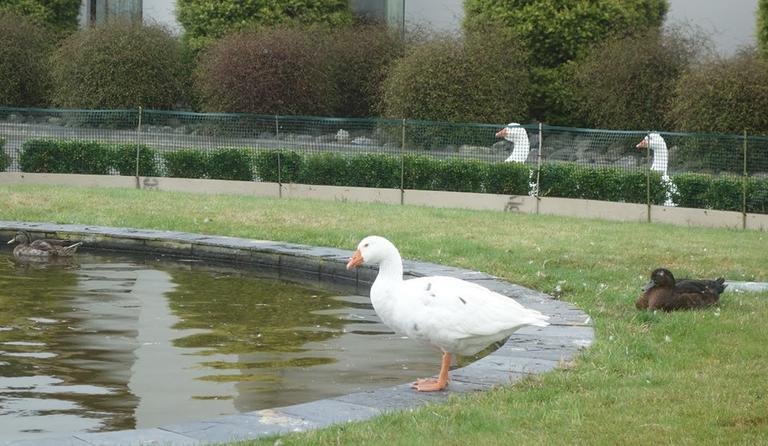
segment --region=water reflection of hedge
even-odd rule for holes
[[[244,354],[254,352],[290,352],[303,351],[306,343],[326,340],[340,334],[344,321],[334,316],[315,314],[316,310],[324,310],[344,307],[343,303],[330,298],[329,294],[274,280],[260,279],[233,274],[216,276],[193,271],[172,271],[173,278],[178,287],[167,295],[172,311],[183,320],[174,328],[183,329],[204,329],[208,332],[195,334],[174,340],[174,346],[203,349],[202,354]]]

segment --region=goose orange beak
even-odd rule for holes
[[[507,127],[504,127],[495,134],[496,138],[505,138],[507,135],[508,131]]]
[[[364,263],[364,260],[360,251],[356,250],[346,266],[347,269],[351,269],[356,267]]]

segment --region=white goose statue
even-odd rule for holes
[[[635,147],[641,149],[649,148],[654,153],[650,170],[662,173],[662,181],[668,186],[664,206],[676,206],[672,197],[677,191],[676,185],[672,181],[667,172],[668,158],[668,150],[667,145],[663,137],[659,133],[653,132],[643,138]]]
[[[512,122],[500,130],[496,134],[496,138],[503,138],[513,143],[513,150],[509,157],[504,162],[515,162],[524,163],[526,160],[530,151],[530,142],[526,130],[517,123]]]
[[[410,386],[420,392],[441,391],[448,385],[452,355],[473,355],[492,343],[504,339],[524,325],[547,326],[549,317],[535,310],[526,308],[511,298],[492,291],[480,285],[452,277],[442,276],[432,276],[403,280],[403,265],[399,250],[388,240],[379,236],[368,236],[361,241],[347,265],[349,270],[365,263],[379,265],[379,271],[370,291],[372,305],[382,322],[398,333],[437,347],[443,352],[441,369],[437,378],[419,379]]]
[[[518,123],[511,122],[496,133],[496,138],[503,138],[513,143],[513,150],[509,157],[504,162],[508,162],[525,163],[530,152],[530,141],[526,130]],[[534,180],[534,172],[531,168],[529,171],[529,196],[536,196],[537,192],[536,183]]]

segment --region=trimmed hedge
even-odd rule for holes
[[[244,149],[217,149],[210,153],[191,148],[162,154],[164,160],[168,176],[182,178],[203,178],[246,181],[253,181],[253,175],[252,158],[249,152]]]
[[[143,176],[155,176],[159,174],[159,169],[155,159],[155,150],[143,145],[116,145],[106,144],[90,141],[37,139],[28,141],[23,144],[19,160],[21,170],[25,172],[48,173],[108,174],[113,170],[120,175],[133,176],[136,171],[136,152],[139,151],[139,174]]]
[[[0,171],[5,171],[11,163],[10,156],[4,151],[4,147],[6,142],[5,138],[0,137]]]
[[[541,166],[540,179],[540,196],[548,196],[564,198],[573,198],[636,203],[646,203],[648,198],[646,172],[641,170],[632,171],[615,168],[589,168],[568,163],[547,163]],[[651,172],[650,191],[650,196],[652,204],[663,204],[668,187],[662,182],[660,173]]]
[[[136,175],[136,154],[138,149],[139,155],[139,176],[159,176],[159,169],[156,160],[156,153],[154,149],[143,145],[129,144],[131,145],[124,145],[114,146],[113,163],[114,167],[120,175],[128,176],[132,176]]]
[[[53,173],[98,174],[108,174],[113,163],[112,151],[106,146],[95,142],[71,140],[67,141],[39,139],[27,141],[23,145],[19,161],[22,172]]]
[[[298,182],[302,161],[302,157],[298,152],[283,150],[273,150],[269,151],[259,152],[254,156],[254,161],[257,177],[260,181],[267,182]]]
[[[194,149],[184,149],[176,151],[165,153],[162,156],[165,162],[167,176],[181,178],[205,178],[207,173],[207,156],[206,152]]]
[[[253,180],[253,166],[252,158],[249,152],[243,149],[218,149],[209,155],[208,160],[208,177],[214,179],[249,181]]]
[[[680,207],[685,207],[735,211],[743,211],[742,195],[745,187],[745,178],[741,176],[714,176],[705,174],[689,173],[674,175],[672,179],[678,189],[674,196],[674,200]],[[746,212],[768,214],[768,178],[746,177]]]

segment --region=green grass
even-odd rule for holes
[[[369,422],[356,423],[280,438],[282,444],[480,445],[535,444],[768,444],[768,294],[725,294],[720,309],[653,315],[635,310],[634,302],[653,267],[666,266],[678,276],[768,281],[768,234],[762,232],[603,221],[517,214],[364,204],[108,189],[30,186],[0,186],[0,219],[164,229],[275,240],[352,249],[363,236],[376,233],[390,238],[400,249],[404,257],[476,269],[551,294],[580,306],[594,318],[598,341],[571,366],[478,395],[452,397],[446,404],[381,416]],[[273,445],[276,439],[264,439],[244,444]]]

